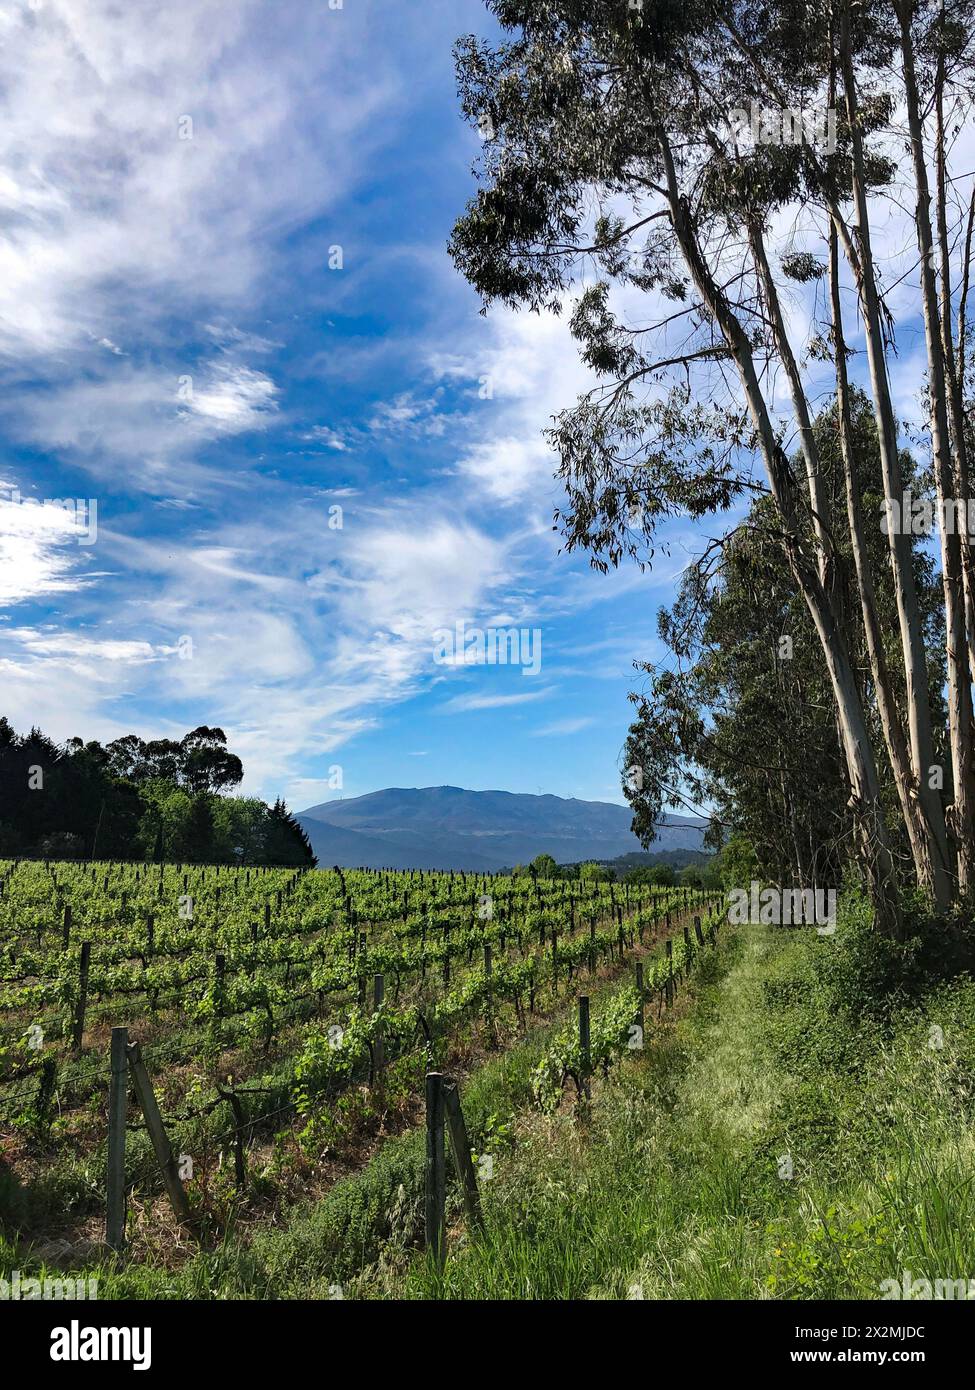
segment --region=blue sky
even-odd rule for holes
[[[560,556],[550,517],[558,496],[540,430],[585,384],[563,325],[527,316],[478,314],[478,301],[446,257],[448,231],[474,186],[469,170],[479,142],[458,116],[450,46],[461,32],[491,33],[488,13],[474,0],[419,4],[189,1],[174,5],[36,0],[5,15],[1,198],[5,206],[0,295],[3,561],[0,636],[5,712],[19,729],[36,722],[59,738],[178,735],[199,723],[223,725],[248,770],[244,789],[304,806],[333,796],[337,766],[346,797],[387,785],[456,785],[621,800],[617,767],[629,714],[630,662],[654,650],[655,613],[684,557],[678,547],[652,574],[595,575],[584,558]],[[541,630],[541,669],[436,663],[434,633],[461,621]],[[97,538],[81,523],[53,503],[66,497],[96,500]]]
[[[0,198],[4,211],[0,253],[0,651],[4,712],[20,730],[36,722],[57,737],[176,736],[201,723],[222,725],[246,766],[245,790],[304,806],[385,786],[452,784],[622,801],[618,770],[635,659],[658,658],[655,613],[709,530],[675,525],[651,575],[630,567],[602,578],[580,557],[559,556],[551,512],[559,499],[541,429],[588,384],[563,322],[493,310],[486,318],[445,254],[450,227],[474,188],[470,170],[479,142],[458,116],[450,47],[461,32],[492,32],[480,0],[343,0],[181,0],[163,7],[145,0],[15,0],[0,20]],[[434,660],[437,630],[460,622],[541,630],[542,667],[445,665]],[[91,540],[52,499],[95,500],[98,539]],[[913,352],[899,366],[907,397],[919,380]]]

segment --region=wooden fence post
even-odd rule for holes
[[[427,1251],[432,1255],[438,1270],[442,1270],[445,1259],[445,1190],[444,1107],[443,1078],[441,1073],[431,1072],[426,1074],[426,1153],[425,1176],[425,1230]]]
[[[111,1029],[111,1069],[108,1118],[106,1244],[118,1252],[124,1244],[125,1212],[125,1133],[128,1069],[128,1030],[124,1026]]]
[[[246,1123],[240,1099],[234,1091],[223,1087],[218,1084],[216,1090],[228,1103],[233,1115],[235,1128],[233,1137],[234,1145],[235,1180],[238,1190],[243,1190],[246,1186],[246,1165],[244,1153],[243,1136]]]
[[[143,1112],[153,1147],[173,1209],[180,1222],[189,1222],[191,1218],[189,1204],[179,1176],[177,1164],[162,1119],[149,1076],[142,1058],[139,1042],[130,1043],[127,1050],[129,1066],[136,1095]]]
[[[477,1230],[483,1230],[483,1220],[477,1183],[466,1127],[459,1098],[457,1083],[453,1078],[444,1077],[443,1092],[446,1117],[450,1132],[451,1148],[462,1191],[465,1209],[469,1224]]]
[[[582,1087],[586,1099],[591,1099],[591,1085],[590,1081],[591,1057],[590,1004],[589,997],[581,994],[578,998],[579,1030],[579,1036],[583,1070]]]
[[[700,916],[695,915],[693,921],[696,938],[699,945],[704,946],[704,937],[702,929],[701,920]]]
[[[668,938],[665,944],[665,949],[668,967],[668,975],[665,984],[665,988],[667,1007],[672,1007],[673,1001],[674,985],[673,962],[673,946],[672,939]]]
[[[80,959],[79,992],[76,1008],[72,1041],[73,1051],[79,1053],[82,1047],[87,1001],[89,974],[90,952],[90,941],[82,942]]]
[[[381,1021],[377,1027],[374,1043],[374,1083],[377,1087],[382,1085],[385,1062],[384,1034]],[[373,981],[373,997],[374,1009],[378,1012],[382,1007],[384,999],[384,975],[376,974]]]
[[[637,992],[639,1001],[636,1021],[642,1033],[645,1025],[644,1006],[644,974],[642,962],[637,962],[635,969],[635,979]]]

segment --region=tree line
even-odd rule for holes
[[[870,890],[879,927],[898,938],[915,894],[940,914],[975,890],[975,554],[968,525],[973,412],[967,372],[972,338],[968,312],[975,203],[959,132],[970,118],[975,82],[975,17],[970,0],[748,0],[683,0],[679,5],[585,0],[487,0],[504,40],[462,39],[456,51],[462,111],[482,136],[477,192],[453,230],[451,254],[484,301],[538,312],[567,310],[580,355],[598,381],[548,431],[567,496],[555,519],[569,549],[587,550],[596,568],[652,561],[666,517],[742,514],[690,571],[675,606],[660,619],[671,660],[647,671],[626,753],[639,775],[623,785],[646,843],[664,804],[703,794],[716,806],[714,838],[747,838],[764,872],[803,882],[855,868]],[[921,428],[901,424],[892,368],[899,344],[918,344]],[[882,241],[898,207],[917,251],[891,284],[884,274]],[[910,495],[930,498],[932,513],[962,524],[941,524],[930,548],[904,520]],[[792,138],[784,117],[828,113],[828,139]],[[749,133],[734,113],[763,113]]]
[[[310,866],[316,862],[306,835],[280,797],[272,806],[257,798],[228,794],[244,778],[241,760],[228,750],[224,730],[200,725],[178,741],[169,739],[145,741],[130,733],[107,744],[73,738],[60,746],[37,728],[19,736],[6,718],[0,717],[0,857],[33,856],[52,858],[105,859]]]

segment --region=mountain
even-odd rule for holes
[[[389,788],[355,798],[329,801],[309,808],[297,815],[322,866],[411,868],[497,871],[548,852],[561,864],[591,859],[607,860],[642,849],[630,829],[631,813],[629,807],[608,803],[497,791],[469,791],[455,786],[423,788]],[[666,817],[653,847],[658,850],[701,849],[706,821],[696,818]]]

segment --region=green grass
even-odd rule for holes
[[[511,1299],[644,1299],[879,1298],[886,1279],[975,1279],[975,1139],[972,1132],[975,1071],[975,987],[964,977],[869,1023],[844,1006],[835,991],[840,956],[856,949],[856,933],[848,921],[835,938],[746,927],[703,967],[693,986],[694,1006],[675,1031],[650,1046],[644,1058],[625,1063],[595,1098],[588,1123],[564,1113],[552,1119],[526,1112],[516,1126],[513,1146],[485,1188],[486,1236],[456,1243],[442,1277],[418,1256],[398,1279],[375,1279],[367,1292],[376,1297]]]

